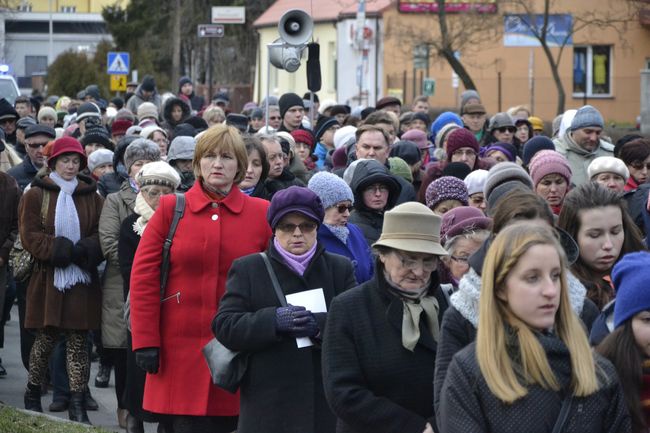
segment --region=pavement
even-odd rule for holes
[[[3,365],[7,371],[7,376],[0,377],[0,402],[18,408],[24,408],[23,397],[27,381],[27,372],[22,364],[20,353],[20,343],[17,305],[11,311],[11,320],[5,325],[5,337],[4,348],[0,349],[0,357]],[[108,388],[94,388],[94,381],[98,367],[98,361],[91,364],[90,387],[91,393],[99,405],[99,411],[88,411],[89,419],[93,425],[100,426],[109,431],[120,433],[126,432],[117,424],[117,405],[114,384],[114,375],[112,373]],[[52,400],[52,390],[42,397],[42,405],[45,413],[59,418],[68,419],[68,412],[49,412],[48,407]],[[157,425],[145,423],[145,433],[155,433]]]

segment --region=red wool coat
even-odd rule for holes
[[[208,368],[200,350],[212,339],[211,322],[217,312],[219,301],[224,293],[227,273],[234,259],[265,250],[272,233],[266,219],[269,202],[246,196],[234,187],[228,196],[219,203],[206,197],[198,180],[186,194],[185,216],[179,222],[170,253],[170,271],[164,299],[161,303],[159,284],[162,246],[172,220],[175,203],[175,195],[163,197],[158,208],[146,227],[135,256],[132,270],[130,291],[133,349],[160,347],[160,366],[158,374],[147,374],[143,407],[149,411],[165,414],[204,416],[236,416],[239,412],[239,396],[230,394],[212,384]]]

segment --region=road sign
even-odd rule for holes
[[[436,83],[434,78],[424,78],[423,81],[423,92],[424,96],[434,96],[435,92],[435,85]]]
[[[245,24],[245,7],[212,7],[212,24]]]
[[[197,29],[198,37],[202,38],[205,37],[224,37],[224,26],[219,24],[198,24]]]
[[[128,76],[126,75],[111,75],[110,78],[110,91],[116,92],[119,91],[126,91],[127,84],[127,80]]]
[[[127,75],[129,72],[129,68],[130,60],[128,52],[108,52],[107,59],[107,73],[113,75]]]

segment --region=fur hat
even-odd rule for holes
[[[158,161],[161,159],[160,150],[158,144],[148,139],[141,138],[133,141],[126,149],[124,156],[124,165],[128,174],[132,165],[139,160]]]
[[[162,161],[155,161],[144,164],[136,177],[136,181],[141,188],[148,185],[155,185],[166,186],[176,190],[180,184],[181,180],[177,171],[166,162]]]
[[[167,156],[167,162],[171,163],[172,161],[179,160],[193,160],[196,143],[194,137],[188,136],[176,136],[172,141],[169,148]]]
[[[108,149],[99,149],[91,153],[91,154],[88,158],[88,169],[91,173],[98,167],[109,164],[113,165],[114,152]]]
[[[563,177],[566,181],[568,186],[570,185],[572,173],[568,160],[561,154],[553,150],[542,150],[537,152],[530,162],[529,167],[529,172],[534,184],[535,188],[547,174],[557,174]]]
[[[503,183],[513,180],[517,181],[527,186],[530,191],[534,189],[533,181],[529,174],[520,166],[512,162],[500,162],[495,165],[489,170],[484,189],[484,195],[486,199],[489,199],[491,193],[494,188]]]
[[[427,187],[425,196],[426,198],[426,206],[433,210],[438,204],[446,200],[458,200],[462,205],[467,206],[468,204],[468,194],[467,189],[463,181],[453,176],[444,176],[435,180]]]
[[[302,98],[298,95],[294,93],[284,93],[280,98],[278,102],[281,117],[284,118],[285,114],[291,107],[298,106],[304,108],[304,103]]]
[[[590,180],[594,180],[593,178],[599,174],[604,173],[612,173],[620,175],[627,182],[630,175],[629,170],[625,164],[621,159],[610,156],[602,156],[594,159],[589,165],[587,169],[588,177]]]
[[[148,118],[152,118],[157,120],[159,116],[158,109],[154,103],[148,102],[143,102],[138,106],[137,111],[137,116],[140,122],[141,121]]]
[[[646,252],[633,252],[625,255],[614,265],[612,272],[612,282],[616,288],[616,300],[614,308],[614,327],[617,328],[622,325],[636,314],[642,311],[650,310],[650,291],[647,290],[647,282],[646,273],[639,270],[650,268],[650,253]]]
[[[488,176],[488,171],[480,169],[473,171],[465,177],[464,182],[467,188],[469,197],[470,196],[477,193],[483,193],[484,189],[484,186]]]
[[[347,201],[354,203],[354,197],[352,191],[342,178],[331,173],[322,171],[313,175],[309,181],[307,187],[315,193],[320,199],[325,210],[334,205],[340,202]]]
[[[604,128],[604,120],[601,114],[597,109],[590,105],[586,105],[578,109],[572,121],[569,129],[573,131],[584,128],[591,127],[597,127]]]

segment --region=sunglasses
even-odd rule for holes
[[[35,149],[46,146],[47,144],[47,142],[43,143],[26,143],[29,148]]]
[[[648,169],[650,172],[650,163],[644,163],[639,161],[635,161],[630,164],[633,168],[637,170],[641,170],[644,168]]]
[[[317,228],[317,224],[313,222],[304,222],[299,224],[283,223],[277,225],[276,228],[281,231],[287,233],[294,233],[297,227],[299,228],[301,233],[311,233]]]
[[[271,116],[270,115],[269,120],[281,120],[281,117],[277,116]]]
[[[512,127],[499,127],[501,128],[497,128],[496,130],[501,133],[505,133],[507,132],[514,133],[516,132],[516,128]]]
[[[346,212],[347,211],[351,212],[353,210],[353,206],[351,205],[342,204],[340,205],[332,206],[336,208],[338,212],[342,214]]]

